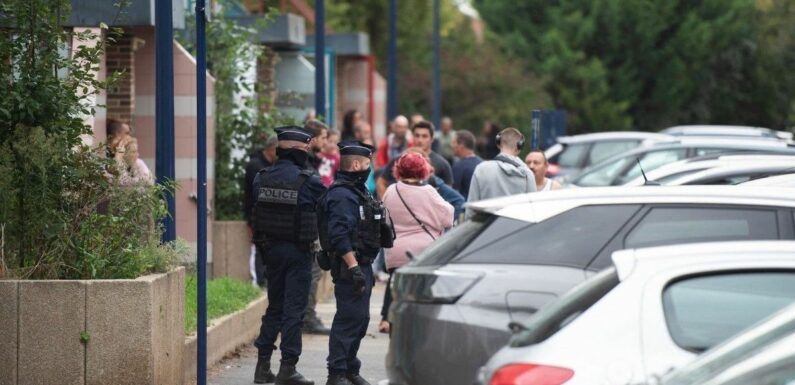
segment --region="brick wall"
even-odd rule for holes
[[[108,45],[106,53],[106,59],[107,73],[111,74],[115,72],[124,72],[124,74],[107,92],[107,118],[130,122],[132,118],[135,106],[135,51],[138,40],[131,34],[126,33],[120,38],[118,38],[116,42]]]

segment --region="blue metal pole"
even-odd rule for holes
[[[207,310],[206,295],[207,239],[207,182],[206,167],[207,163],[206,124],[206,29],[205,0],[197,0],[195,9],[196,25],[197,67],[196,71],[197,101],[197,175],[198,179],[197,226],[197,322],[197,385],[206,385],[207,367]]]
[[[397,19],[397,11],[396,6],[397,0],[389,0],[388,29],[389,36],[387,66],[387,123],[398,115],[397,62],[397,33],[396,29]]]
[[[315,0],[315,92],[315,107],[316,115],[329,123],[326,111],[325,56],[325,9],[324,0]]]
[[[156,1],[155,29],[156,39],[156,173],[159,185],[166,184],[175,179],[174,110],[173,61],[173,34],[172,1]],[[176,237],[175,224],[175,210],[174,191],[170,189],[166,197],[169,216],[164,221],[164,228],[163,242],[174,241]]]
[[[440,126],[441,116],[440,63],[440,0],[433,0],[433,63],[432,86],[432,90],[433,94],[432,99],[432,118],[434,125],[438,130]]]
[[[532,124],[531,129],[531,149],[538,149],[539,138],[540,134],[541,116],[541,110],[533,110],[531,114],[531,119]]]

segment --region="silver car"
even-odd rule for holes
[[[394,299],[389,316],[393,326],[387,361],[389,384],[397,385],[473,384],[477,369],[509,339],[509,322],[524,322],[543,305],[555,299],[592,274],[609,266],[611,253],[619,249],[692,242],[759,239],[795,239],[793,212],[795,205],[790,189],[760,189],[735,186],[687,186],[683,187],[575,189],[526,194],[473,203],[477,215],[440,238],[408,265],[394,273],[392,284]]]

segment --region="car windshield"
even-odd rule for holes
[[[583,174],[572,182],[574,185],[585,187],[609,186],[633,159],[632,157],[625,157],[611,161]]]
[[[619,280],[615,268],[611,267],[597,274],[576,286],[559,299],[542,308],[532,316],[526,326],[527,330],[514,335],[510,342],[511,347],[523,347],[542,342],[566,326],[598,301],[619,284]]]

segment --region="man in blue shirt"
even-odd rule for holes
[[[474,153],[476,142],[474,135],[471,132],[464,130],[457,131],[453,146],[454,155],[459,159],[452,165],[453,179],[453,188],[460,192],[464,198],[468,197],[472,176],[477,165],[483,160]]]

